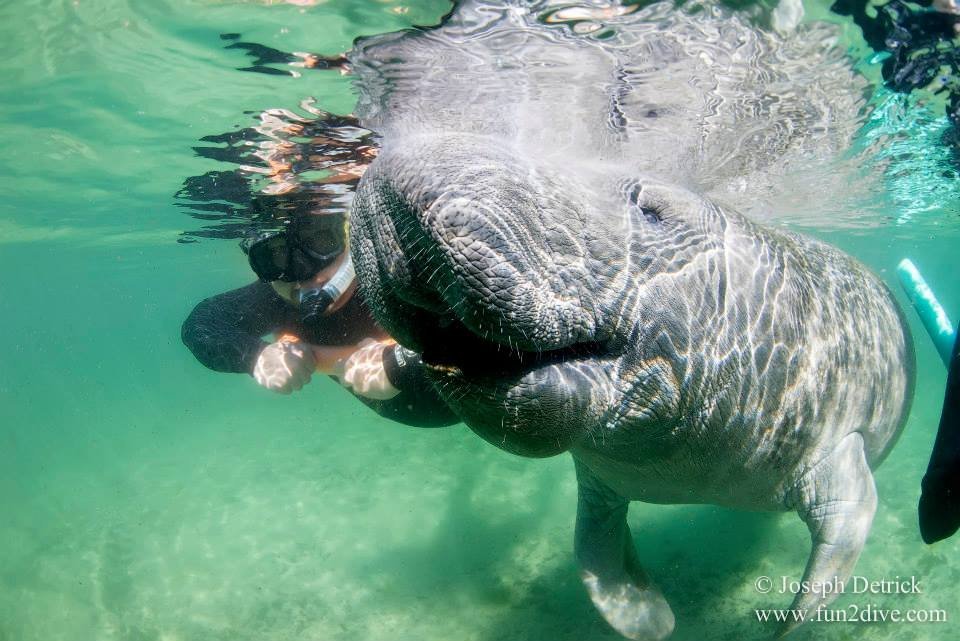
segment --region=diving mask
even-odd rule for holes
[[[343,236],[330,234],[310,235],[311,245],[304,241],[302,233],[292,229],[263,233],[245,240],[241,245],[248,257],[250,267],[262,281],[297,282],[307,280],[332,263],[345,249]]]

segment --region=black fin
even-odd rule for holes
[[[960,338],[954,346],[948,378],[944,404],[940,424],[927,470],[922,482],[922,492],[919,504],[919,522],[922,539],[929,544],[950,537],[960,528]]]

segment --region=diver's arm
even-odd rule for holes
[[[252,373],[259,353],[269,344],[260,339],[266,334],[290,323],[291,307],[266,283],[258,282],[205,299],[197,305],[183,323],[181,334],[183,342],[204,366],[219,372]]]
[[[926,473],[922,482],[922,493],[919,505],[919,519],[922,538],[927,543],[932,543],[952,536],[960,527],[960,339],[954,345],[947,380],[947,385],[940,424]]]
[[[426,373],[426,369],[418,354],[395,343],[383,348],[383,365],[388,381],[400,392],[395,396],[387,400],[377,401],[362,400],[381,416],[409,426],[427,428],[448,426],[461,422],[441,398]]]
[[[400,346],[393,339],[377,340],[368,338],[353,347],[352,353],[337,362],[328,372],[337,378],[354,396],[383,417],[414,427],[439,427],[457,423],[458,419],[442,400],[426,375],[425,367],[417,354]]]

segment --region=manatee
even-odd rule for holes
[[[803,581],[842,581],[850,576],[867,538],[878,502],[872,471],[886,458],[903,428],[912,398],[915,365],[911,338],[901,312],[884,283],[861,264],[828,244],[740,214],[778,199],[793,167],[827,162],[849,147],[866,87],[837,46],[831,25],[796,21],[770,29],[718,5],[700,4],[697,11],[677,10],[672,2],[638,6],[472,1],[458,3],[439,26],[362,39],[347,56],[359,90],[359,121],[380,136],[381,151],[359,183],[351,214],[351,246],[363,292],[378,321],[403,345],[421,354],[443,399],[475,433],[503,450],[529,458],[571,454],[580,491],[573,546],[583,583],[598,611],[623,637],[662,640],[674,629],[674,614],[634,547],[626,519],[629,502],[711,504],[749,510],[795,511],[809,527],[813,544]],[[798,593],[791,608],[814,609],[836,596]]]

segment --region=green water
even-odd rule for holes
[[[568,457],[528,461],[499,452],[464,429],[414,430],[383,421],[325,378],[292,397],[272,396],[247,377],[212,374],[199,365],[179,342],[179,323],[198,300],[250,280],[235,242],[175,243],[180,231],[198,228],[172,201],[184,177],[217,168],[189,151],[199,137],[250,124],[245,111],[294,106],[311,94],[324,109],[346,114],[354,103],[348,80],[326,72],[281,78],[235,71],[250,62],[239,52],[223,50],[223,31],[289,51],[340,52],[357,36],[435,21],[448,7],[441,1],[341,0],[315,6],[188,0],[32,0],[0,4],[0,121],[4,143],[0,161],[0,632],[0,641],[386,640],[617,639],[590,604],[575,572],[571,549],[576,490]],[[715,507],[633,505],[630,520],[638,550],[677,613],[676,639],[763,639],[770,631],[756,623],[753,608],[787,607],[789,596],[758,594],[753,585],[758,575],[800,577],[808,552],[808,532],[794,515],[744,514]],[[877,474],[881,505],[857,574],[874,579],[917,576],[923,595],[844,596],[838,605],[945,609],[946,624],[808,624],[794,639],[949,639],[960,633],[960,536],[929,548],[920,542],[914,511],[942,400],[945,373],[922,329],[914,324],[921,372],[914,412],[900,444]],[[960,229],[954,202],[937,203],[922,171],[890,174],[891,190],[902,199],[922,192],[924,205],[901,225],[903,200],[893,202],[883,226],[824,235],[892,280],[900,257],[913,256],[955,318],[960,315],[960,279],[956,250]]]

